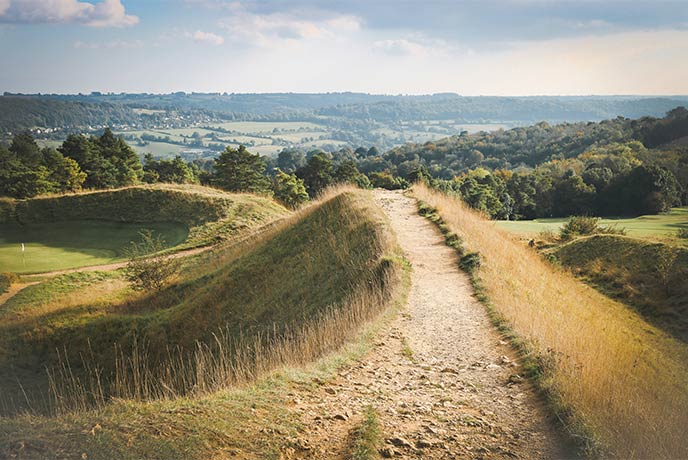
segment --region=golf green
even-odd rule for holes
[[[184,225],[176,223],[125,223],[105,221],[92,221],[87,220],[49,223],[36,223],[27,225],[9,224],[0,224],[0,272],[34,273],[112,263],[124,260],[124,250],[129,246],[130,242],[139,240],[139,232],[146,229],[162,236],[167,246],[171,247],[181,243],[187,238],[188,230]],[[25,249],[22,253],[22,243]]]
[[[641,216],[634,218],[601,218],[600,225],[615,225],[626,230],[628,235],[640,237],[657,236],[669,236],[675,234],[681,228],[688,228],[688,207],[674,208],[667,214]],[[556,232],[567,222],[569,218],[544,218],[542,219],[515,221],[497,221],[496,225],[500,228],[514,233],[529,234],[535,234],[545,230],[550,230]]]

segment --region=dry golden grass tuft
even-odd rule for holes
[[[593,437],[590,441],[606,455],[621,458],[688,458],[688,443],[685,432],[688,422],[688,348],[646,322],[627,307],[606,297],[545,261],[534,251],[524,247],[481,215],[470,209],[459,200],[432,190],[422,184],[414,186],[413,193],[419,200],[436,209],[450,229],[462,238],[467,249],[481,253],[482,264],[476,273],[492,306],[518,336],[527,342],[549,371],[539,380],[560,409],[571,410],[572,420],[582,424],[585,433]]]

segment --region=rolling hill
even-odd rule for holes
[[[62,411],[76,408],[105,407],[113,396],[141,400],[197,395],[222,388],[231,383],[249,380],[281,364],[306,362],[341,345],[361,324],[385,307],[399,286],[401,266],[393,236],[365,193],[348,191],[329,198],[244,240],[223,245],[185,261],[177,280],[160,293],[132,294],[117,272],[71,273],[25,289],[0,310],[0,368],[2,368],[3,410],[11,412],[28,404],[35,410]],[[40,370],[46,367],[53,370],[50,378]]]

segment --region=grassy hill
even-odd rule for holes
[[[329,198],[251,238],[188,259],[178,279],[161,293],[145,295],[132,294],[117,272],[68,274],[28,288],[9,301],[0,312],[0,393],[6,414],[26,405],[25,392],[31,409],[63,410],[76,407],[106,406],[111,397],[144,400],[204,394],[232,383],[250,380],[277,365],[306,362],[341,345],[360,324],[382,310],[399,285],[400,265],[394,239],[381,213],[363,192],[345,192]],[[52,383],[42,369],[53,368]],[[3,433],[0,419],[0,446]]]
[[[552,252],[564,266],[570,268],[587,282],[605,294],[634,307],[649,321],[663,328],[684,341],[688,341],[688,257],[688,249],[660,242],[656,242],[616,235],[594,235],[577,239],[556,249]]]
[[[566,426],[605,458],[687,458],[688,446],[685,441],[685,425],[688,415],[688,346],[649,323],[635,311],[576,280],[571,274],[547,262],[536,252],[521,243],[457,199],[417,184],[413,193],[443,219],[445,232],[453,232],[451,243],[465,251],[462,265],[473,268],[472,277],[481,298],[504,333],[511,337],[531,359],[533,376]]]
[[[57,196],[42,197],[26,200],[0,200],[0,265],[4,270],[23,273],[53,270],[121,261],[124,257],[123,250],[144,229],[150,229],[163,236],[169,247],[174,246],[176,250],[211,244],[232,238],[243,231],[287,215],[286,209],[267,198],[250,195],[225,193],[211,188],[194,186],[154,185],[129,187],[118,189]],[[21,243],[25,243],[25,255],[21,254]]]

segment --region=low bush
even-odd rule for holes
[[[0,273],[0,293],[3,293],[7,292],[12,284],[18,282],[18,275],[11,273]]]
[[[600,218],[587,216],[572,216],[566,224],[562,228],[560,232],[560,239],[563,241],[569,241],[579,236],[584,236],[596,234],[616,234],[625,235],[626,233],[625,228],[616,227],[615,225],[603,226],[599,225]]]
[[[471,275],[481,266],[481,260],[479,252],[469,252],[461,257],[459,264],[459,266],[462,270]]]
[[[154,235],[152,231],[146,230],[140,233],[141,241],[131,243],[127,253],[129,260],[125,269],[125,275],[134,290],[147,291],[161,291],[171,277],[179,270],[179,260],[163,255],[162,251],[166,248],[165,240],[159,235]]]

